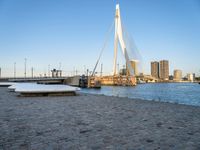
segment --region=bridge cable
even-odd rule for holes
[[[102,48],[100,52],[100,54],[98,58],[94,68],[91,76],[94,76],[95,74],[95,72],[99,62],[104,50],[105,50],[106,47],[108,43],[109,37],[110,33],[111,34],[114,24],[114,20],[110,27],[108,31],[107,32],[103,47]]]

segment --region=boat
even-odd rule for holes
[[[140,79],[138,79],[137,82],[137,84],[145,84],[146,82]]]
[[[93,76],[89,77],[88,78],[88,88],[93,88],[100,89],[101,87],[101,80],[97,78],[96,78]]]

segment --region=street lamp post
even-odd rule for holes
[[[14,78],[16,78],[16,62],[14,62]]]
[[[101,64],[101,70],[100,75],[102,78],[103,70],[103,64]]]
[[[50,77],[50,65],[48,65],[48,77]]]
[[[34,71],[33,73],[34,69],[32,66],[31,71],[32,79],[34,76]]]
[[[27,64],[27,59],[25,57],[24,67],[25,71],[24,69],[24,76],[26,79],[26,64],[27,66],[26,62]]]

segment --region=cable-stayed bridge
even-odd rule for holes
[[[101,80],[101,83],[107,85],[125,85],[132,86],[136,85],[136,79],[135,77],[138,73],[138,65],[139,61],[135,54],[137,53],[137,48],[133,45],[135,44],[130,44],[129,38],[127,35],[127,34],[124,29],[121,19],[120,8],[119,4],[116,5],[115,19],[114,24],[115,22],[115,27],[114,34],[115,32],[114,41],[114,52],[113,67],[113,71],[112,75],[107,76],[103,76],[99,77],[95,76],[95,73],[97,66],[98,65],[104,49],[105,49],[107,42],[107,40],[105,43],[100,53],[100,55],[95,65],[92,75],[91,79],[95,80]],[[117,68],[117,60],[118,50],[121,49],[122,51],[126,66],[126,73],[124,74],[120,74],[118,69]]]

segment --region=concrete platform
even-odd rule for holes
[[[37,84],[35,83],[14,83],[14,84],[8,87],[9,92],[10,91],[13,91],[14,92],[17,87],[24,87],[25,88],[29,86],[33,86]]]
[[[0,82],[0,87],[8,87],[17,83],[13,82]]]
[[[79,88],[66,85],[50,85],[36,84],[32,83],[34,84],[17,84],[16,87],[15,92],[19,94],[21,96],[61,96],[76,95],[76,91],[78,91],[81,89]]]

